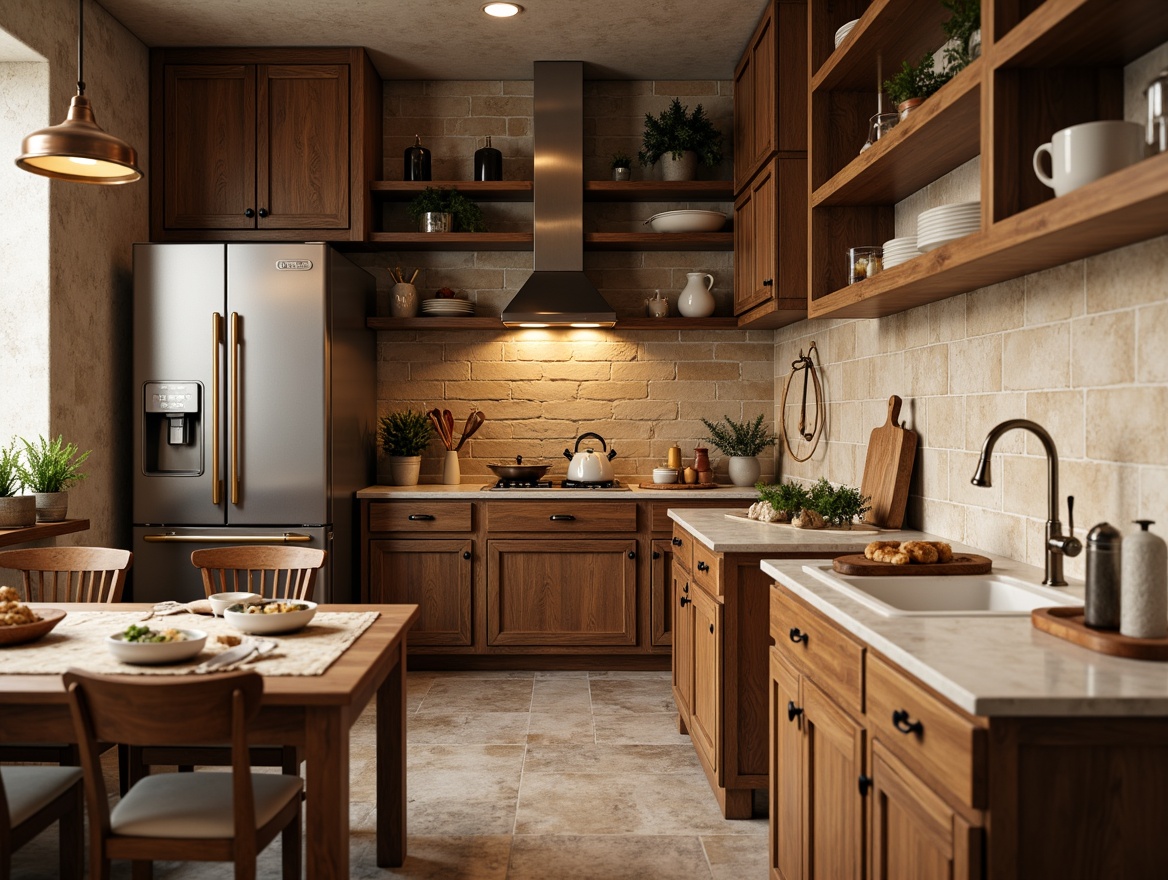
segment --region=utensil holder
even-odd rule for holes
[[[461,480],[460,465],[457,451],[449,450],[446,454],[444,461],[442,481],[444,485],[459,485]]]
[[[403,317],[408,318],[418,316],[419,301],[415,285],[408,283],[399,283],[393,285],[390,292],[390,308],[392,317]]]

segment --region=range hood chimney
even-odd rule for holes
[[[533,204],[534,226],[534,271],[502,313],[502,323],[509,327],[579,327],[614,326],[617,315],[583,273],[583,62],[534,62],[534,183]]]

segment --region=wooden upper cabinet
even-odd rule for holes
[[[151,176],[151,232],[153,240],[362,240],[370,224],[369,182],[380,175],[381,81],[362,49],[172,49],[152,51],[151,165],[162,172]]]

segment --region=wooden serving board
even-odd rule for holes
[[[1045,632],[1091,650],[1125,658],[1155,661],[1168,661],[1168,638],[1141,639],[1124,636],[1117,631],[1099,630],[1086,626],[1084,619],[1084,606],[1061,606],[1033,609],[1031,615],[1032,625]]]
[[[889,398],[887,422],[871,432],[861,484],[861,494],[870,497],[871,508],[864,521],[883,528],[896,529],[902,527],[909,491],[909,484],[916,453],[917,433],[898,424],[902,400],[899,396],[893,395]]]
[[[643,489],[676,490],[731,488],[722,484],[712,483],[698,483],[690,484],[682,483],[660,484],[649,482],[640,482],[639,487]]]
[[[866,558],[863,554],[850,554],[837,557],[832,561],[833,569],[838,573],[857,576],[930,575],[934,576],[983,574],[991,571],[992,560],[983,556],[972,554],[956,554],[950,562],[944,563],[895,565],[897,564],[875,562]]]
[[[878,534],[881,530],[874,526],[866,523],[856,523],[848,527],[841,527],[827,526],[817,529],[806,529],[795,527],[789,523],[773,522],[765,522],[751,518],[745,514],[725,514],[726,518],[759,524],[779,527],[802,532],[833,532],[858,533],[867,535]]]

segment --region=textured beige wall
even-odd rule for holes
[[[129,546],[129,452],[131,437],[129,398],[131,243],[148,239],[148,184],[105,187],[42,180],[32,183],[49,197],[48,241],[49,329],[47,357],[23,362],[22,368],[47,378],[48,396],[46,433],[60,434],[93,452],[87,464],[88,477],[71,494],[70,514],[91,518],[92,530],[69,539],[79,543]],[[85,70],[87,89],[100,126],[135,145],[144,171],[148,152],[148,65],[146,48],[96,3],[86,3]],[[48,60],[48,93],[45,125],[62,121],[76,86],[76,5],[70,0],[13,0],[0,6],[0,27]],[[17,292],[4,280],[3,297],[4,321],[47,320],[41,309],[24,316]],[[5,201],[13,194],[6,188],[0,195]]]

